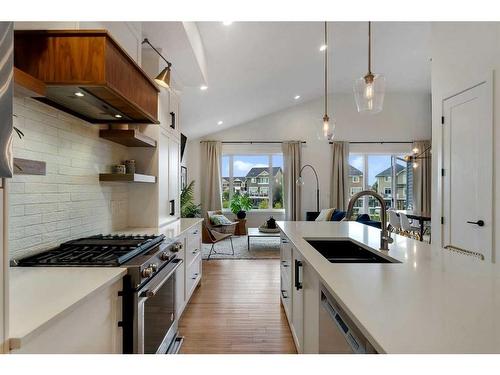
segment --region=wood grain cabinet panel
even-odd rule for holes
[[[158,123],[158,87],[154,82],[117,43],[105,30],[21,30],[14,33],[14,63],[16,67],[46,84],[47,88],[46,96],[37,99],[93,123]],[[81,97],[74,96],[75,91],[83,93]]]

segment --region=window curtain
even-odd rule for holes
[[[330,203],[330,207],[339,209],[340,210],[346,210],[348,202],[348,182],[349,160],[349,142],[333,142],[332,147],[332,153],[333,157],[332,164],[331,182]]]
[[[296,221],[300,220],[301,210],[300,186],[295,183],[299,176],[301,165],[301,141],[288,141],[282,143],[282,147],[284,167],[284,189],[285,215],[285,220],[290,221]]]
[[[222,146],[220,141],[205,141],[201,143],[201,156],[200,165],[202,165],[200,186],[202,187],[201,192],[201,205],[203,213],[207,212],[205,211],[222,210],[221,168]]]
[[[418,149],[418,157],[415,161],[419,165],[415,168],[413,168],[413,207],[415,211],[426,213],[431,213],[431,171],[432,167],[431,158],[431,141],[414,141],[412,149]]]

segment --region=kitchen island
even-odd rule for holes
[[[296,325],[294,338],[299,345],[299,352],[318,352],[319,325],[318,321],[319,287],[323,284],[378,353],[500,353],[500,271],[496,265],[474,258],[450,252],[439,247],[393,234],[394,242],[389,245],[389,251],[378,250],[380,243],[380,230],[355,222],[278,222],[282,235],[282,240],[291,245],[292,251],[303,263],[303,306],[298,305],[292,296],[287,315],[293,332]],[[350,240],[393,262],[391,263],[331,263],[305,240],[308,239]],[[301,321],[297,324],[292,309],[303,309]]]

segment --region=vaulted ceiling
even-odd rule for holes
[[[323,22],[235,22],[227,27],[221,22],[144,22],[143,34],[161,48],[173,64],[173,73],[178,87],[182,93],[182,131],[190,137],[197,137],[228,127],[234,126],[305,101],[323,96],[323,53],[318,50],[324,39]],[[376,73],[383,73],[386,77],[388,92],[430,92],[430,23],[416,22],[374,22],[372,26],[373,54],[372,70]],[[353,81],[367,72],[367,22],[329,22],[329,93],[352,93]],[[208,85],[208,90],[200,91],[200,85]],[[293,98],[300,94],[299,101]]]

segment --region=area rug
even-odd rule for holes
[[[209,260],[222,259],[280,259],[280,238],[250,238],[250,252],[248,248],[247,236],[233,237],[234,252],[234,256],[232,255],[231,244],[229,239],[223,241],[216,244],[214,248],[217,253],[213,253]],[[211,246],[210,244],[202,244],[202,259],[208,259]]]

